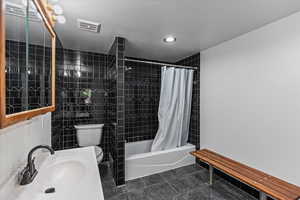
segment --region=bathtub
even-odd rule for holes
[[[125,181],[130,180],[150,175],[177,168],[196,163],[195,162],[195,158],[188,153],[195,150],[195,146],[191,144],[188,144],[184,146],[172,149],[161,151],[154,152],[150,152],[151,147],[153,140],[148,140],[144,141],[127,143],[125,145]]]

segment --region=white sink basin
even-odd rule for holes
[[[41,174],[41,176],[39,176],[37,181],[43,185],[50,187],[60,188],[69,188],[65,186],[69,186],[71,188],[69,189],[74,188],[73,185],[75,183],[81,182],[82,178],[86,175],[86,170],[87,170],[85,166],[82,162],[75,160],[72,160],[68,161],[62,161],[51,164],[50,165],[45,167],[45,171],[46,173]]]
[[[32,183],[25,186],[17,186],[16,191],[11,198],[9,197],[6,199],[13,200],[86,200],[84,199],[93,200],[104,200],[101,182],[95,154],[93,147],[88,147],[84,148],[80,148],[60,151],[55,152],[55,154],[47,157],[45,161],[37,168],[38,174]],[[55,188],[55,192],[46,194],[45,190],[49,188]]]

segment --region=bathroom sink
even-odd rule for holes
[[[8,199],[19,200],[54,200],[65,200],[69,199],[76,200],[81,200],[85,199],[94,200],[104,200],[100,177],[96,159],[95,152],[93,147],[87,147],[81,148],[59,151],[56,151],[54,155],[45,157],[47,158],[39,165],[37,165],[38,174],[32,183],[24,186],[18,186],[17,191],[14,195],[14,197]],[[47,194],[45,191],[53,191]]]
[[[68,161],[62,161],[55,163],[51,164],[45,168],[44,173],[41,172],[39,179],[40,183],[50,185],[48,186],[54,187],[58,187],[56,188],[62,187],[69,188],[65,186],[71,186],[75,183],[76,183],[80,182],[85,175],[86,171],[86,167],[85,167],[84,163],[81,162],[76,160],[72,160]],[[70,187],[70,189],[71,189],[75,187]]]

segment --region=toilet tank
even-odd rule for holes
[[[104,124],[91,124],[87,125],[76,125],[74,126],[76,130],[77,139],[79,146],[83,147],[86,146],[95,146],[100,144],[101,142]]]

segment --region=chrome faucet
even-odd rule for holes
[[[36,159],[31,157],[36,150],[41,149],[46,149],[50,151],[51,155],[52,155],[55,153],[53,149],[49,146],[45,145],[41,145],[34,147],[29,153],[26,167],[22,170],[19,176],[19,184],[22,185],[26,185],[32,182],[37,174],[38,172],[35,167],[34,161]]]

